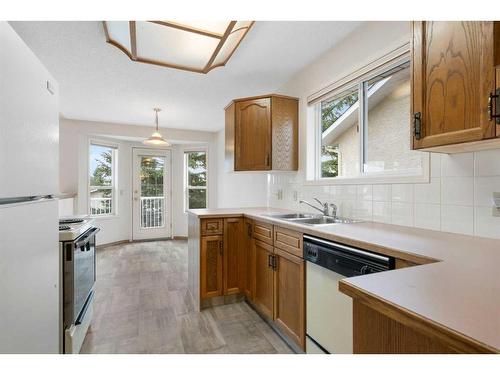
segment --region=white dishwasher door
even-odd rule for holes
[[[353,346],[352,299],[338,291],[338,281],[346,276],[344,276],[310,262],[306,262],[306,294],[307,298],[306,309],[306,333],[311,339],[306,340],[306,353],[310,354],[317,353],[320,349],[314,342],[314,341],[320,345],[330,353],[335,354],[352,354]]]

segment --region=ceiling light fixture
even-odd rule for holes
[[[206,74],[213,69],[225,65],[253,24],[253,21],[187,21],[183,22],[161,21],[102,21],[107,42],[124,52],[130,59],[134,61]]]
[[[159,132],[158,113],[162,110],[159,108],[154,108],[155,113],[155,117],[156,131],[147,139],[142,142],[147,145],[160,146],[170,146],[169,142],[164,139]]]

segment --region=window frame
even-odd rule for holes
[[[101,218],[114,217],[118,215],[117,200],[118,178],[118,156],[119,146],[118,144],[97,139],[90,138],[88,141],[87,150],[87,166],[86,170],[87,182],[87,214],[93,218]],[[90,149],[92,145],[97,146],[110,148],[113,150],[112,154],[111,177],[111,186],[90,186]],[[91,199],[90,194],[93,189],[104,190],[111,190],[111,206],[112,208],[110,213],[100,214],[91,214]]]
[[[210,207],[209,206],[209,178],[210,180],[209,171],[209,154],[208,149],[204,147],[198,148],[188,148],[183,150],[183,181],[184,195],[183,193],[184,201],[183,205],[184,207],[184,212],[190,211],[189,204],[189,189],[206,190],[206,208]],[[205,187],[196,186],[192,186],[188,185],[188,177],[187,154],[197,152],[201,152],[205,153],[206,161],[206,182]]]
[[[409,61],[411,70],[411,58],[409,49],[403,47],[399,51],[395,51],[390,59],[380,59],[364,68],[341,80],[336,84],[330,85],[328,91],[322,90],[317,94],[309,97],[309,109],[314,111],[312,118],[314,122],[314,172],[306,182],[307,184],[320,185],[351,184],[404,183],[414,183],[429,182],[430,160],[428,153],[422,152],[421,168],[415,169],[380,171],[367,172],[364,170],[365,148],[368,127],[365,121],[368,114],[368,107],[365,103],[365,85],[370,79]],[[321,168],[322,127],[321,114],[321,103],[327,101],[357,86],[358,96],[359,151],[359,162],[358,175],[345,177],[341,176],[333,177],[321,177]]]

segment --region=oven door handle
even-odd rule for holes
[[[84,234],[84,238],[76,242],[75,243],[75,248],[79,248],[83,246],[87,243],[88,243],[89,239],[98,232],[100,231],[100,229],[96,227],[94,227],[92,228]]]
[[[94,297],[94,291],[91,291],[91,292],[85,304],[75,322],[75,325],[80,325],[83,321],[85,317],[86,313],[88,309],[91,304]]]

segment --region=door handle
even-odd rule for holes
[[[268,254],[268,268],[273,268],[273,266],[272,255],[270,254]]]
[[[219,248],[220,254],[222,257],[223,255],[223,241],[221,241],[220,244]]]

